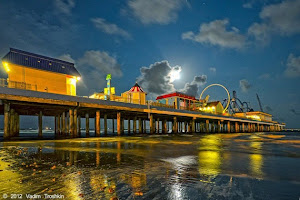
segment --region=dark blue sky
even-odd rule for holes
[[[300,0],[283,1],[255,0],[231,1],[165,0],[125,0],[121,1],[101,0],[78,1],[74,0],[58,0],[28,1],[0,0],[0,57],[4,56],[8,52],[10,47],[71,61],[75,63],[83,78],[78,87],[78,95],[90,95],[96,91],[101,91],[105,85],[105,77],[107,73],[112,73],[113,78],[112,83],[116,88],[118,94],[129,89],[137,80],[148,93],[149,100],[160,94],[175,90],[199,95],[202,89],[209,84],[218,83],[225,85],[230,91],[236,90],[239,98],[244,101],[251,102],[251,106],[257,111],[258,105],[255,94],[258,93],[265,109],[276,117],[276,119],[287,123],[287,127],[299,127],[300,115],[300,8]],[[221,99],[226,98],[225,93],[216,87],[206,92],[214,99]],[[180,79],[171,82],[169,75],[171,71],[180,71]],[[0,77],[5,77],[2,67]]]

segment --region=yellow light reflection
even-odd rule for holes
[[[207,135],[200,139],[200,144],[198,156],[199,162],[199,171],[200,175],[206,175],[215,176],[219,174],[221,170],[220,168],[221,166],[221,145],[221,140],[219,136],[217,135]]]
[[[263,162],[263,155],[261,154],[262,150],[262,142],[251,142],[250,145],[250,147],[254,148],[251,150],[255,153],[249,155],[250,163],[250,169],[252,174],[257,177],[262,178],[264,174],[262,170]],[[256,136],[251,136],[252,139],[259,138]]]

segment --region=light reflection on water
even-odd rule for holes
[[[244,134],[221,134],[178,136],[128,137],[115,137],[56,140],[8,142],[0,142],[0,180],[1,184],[0,191],[0,196],[5,193],[56,194],[64,194],[66,199],[183,199],[298,199],[300,195],[300,146],[300,133],[281,133],[276,135],[268,133],[252,134],[242,133]]]

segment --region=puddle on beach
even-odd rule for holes
[[[244,133],[240,134],[221,134],[173,136],[124,137],[85,138],[57,140],[22,141],[0,142],[0,195],[23,194],[22,198],[26,200],[26,194],[34,194],[44,196],[44,194],[57,194],[64,195],[64,199],[167,199],[298,199],[300,195],[300,148],[299,144],[300,138],[300,133],[281,133],[277,134],[263,133],[251,134]]]

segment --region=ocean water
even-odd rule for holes
[[[298,200],[300,196],[300,133],[295,132],[267,133],[203,134],[159,135],[136,137],[132,136],[91,138],[33,140],[9,141],[0,143],[0,199],[6,197],[18,197],[25,200],[27,195],[40,195],[44,199],[44,194],[57,195],[63,195],[65,199],[75,200],[80,199],[173,199],[250,199],[293,199]],[[36,131],[20,133],[25,140],[28,135],[35,135]],[[53,137],[53,132],[44,131],[45,139]]]

